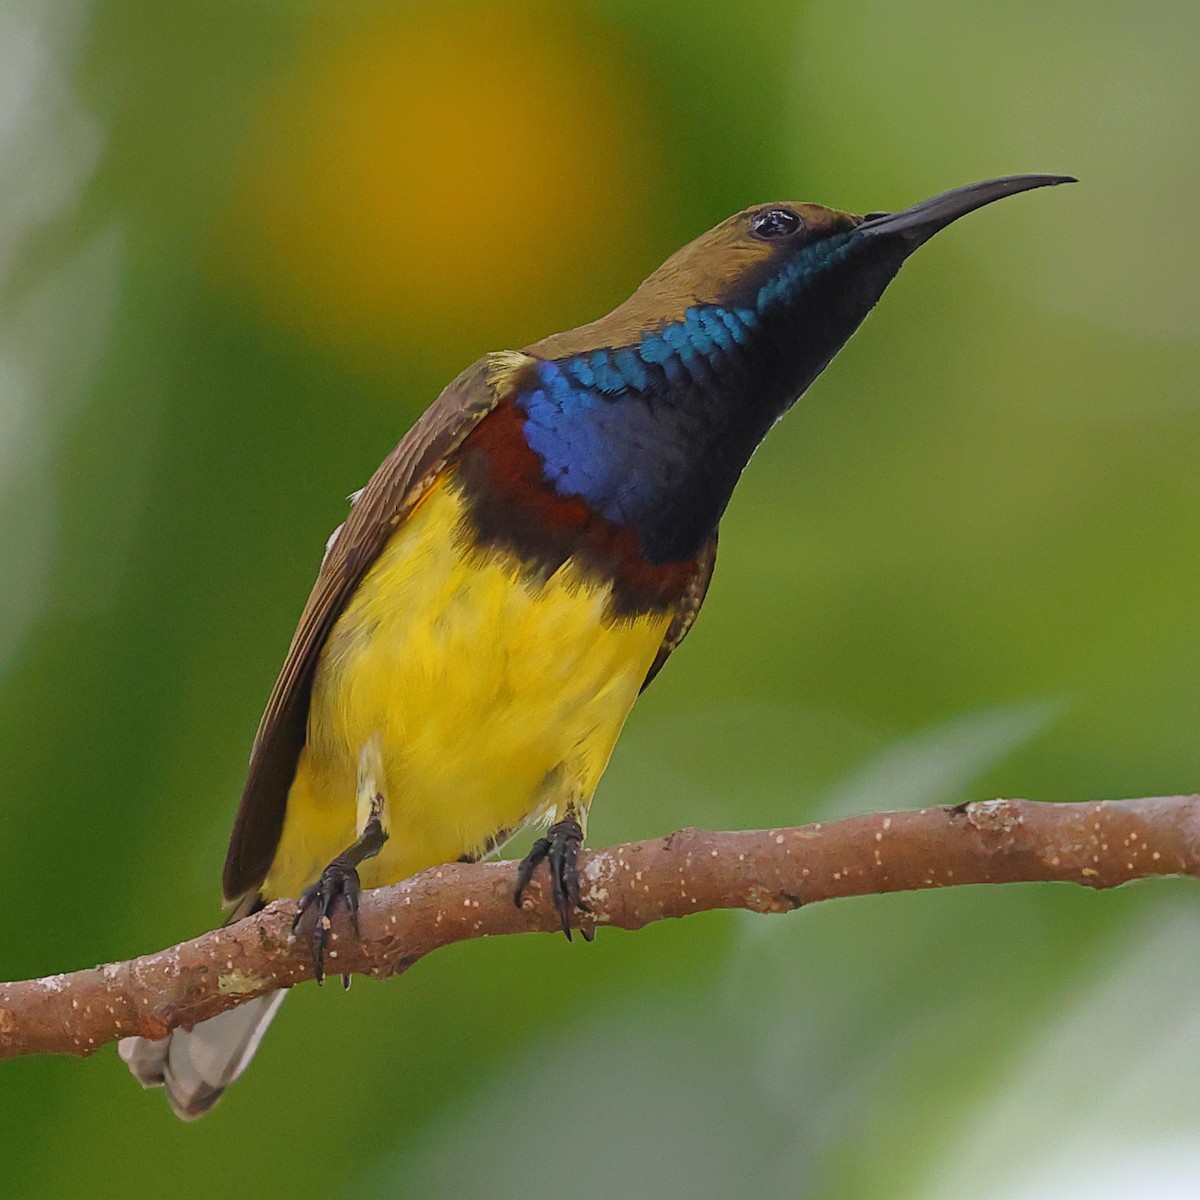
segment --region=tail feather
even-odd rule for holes
[[[281,990],[258,998],[200,1023],[191,1030],[177,1029],[163,1039],[155,1041],[138,1037],[122,1039],[119,1044],[119,1055],[143,1087],[164,1086],[172,1109],[182,1120],[195,1120],[216,1103],[225,1088],[240,1076],[251,1060],[287,992]]]

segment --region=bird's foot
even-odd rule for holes
[[[545,836],[536,840],[519,867],[513,902],[520,908],[524,893],[538,866],[545,860],[549,871],[553,901],[560,917],[562,929],[568,941],[572,939],[572,916],[578,912],[588,913],[590,909],[581,897],[577,862],[584,838],[581,824],[572,814],[550,826]],[[591,941],[593,936],[591,929],[580,929],[586,941]]]
[[[313,912],[311,941],[315,976],[319,985],[325,978],[324,961],[332,930],[332,915],[340,898],[344,902],[355,936],[359,936],[358,908],[361,883],[357,868],[360,863],[377,854],[388,838],[378,820],[372,819],[359,839],[349,848],[330,862],[316,882],[306,889],[299,898],[292,931],[298,930],[309,912]],[[349,988],[350,975],[342,974],[343,986]]]
[[[299,899],[293,929],[298,930],[307,913],[313,911],[311,943],[315,975],[318,984],[323,983],[325,975],[324,960],[332,929],[331,915],[339,899],[343,900],[354,931],[358,935],[358,901],[361,885],[357,870],[339,856],[326,867],[317,881],[304,891]],[[349,976],[343,975],[343,986],[348,986]]]

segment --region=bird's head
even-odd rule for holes
[[[1075,181],[1069,176],[1018,174],[957,188],[897,212],[875,212],[860,216],[811,203],[777,202],[753,206],[729,217],[673,254],[622,304],[601,320],[544,340],[529,349],[555,359],[598,345],[636,345],[648,334],[686,321],[689,312],[720,309],[745,326],[756,356],[765,364],[773,359],[787,378],[784,386],[793,400],[826,364],[877,301],[906,258],[933,235],[962,216],[999,199],[1039,187]]]
[[[994,179],[957,188],[897,212],[876,212],[860,216],[810,203],[784,201],[753,206],[733,215],[673,254],[622,307],[641,329],[679,319],[688,308],[717,305],[754,314],[761,319],[796,317],[797,308],[811,314],[816,301],[831,306],[830,317],[843,309],[861,316],[878,298],[906,258],[933,235],[967,213],[1021,191],[1075,181],[1067,176],[1021,175]],[[794,321],[787,321],[794,336],[805,337]]]

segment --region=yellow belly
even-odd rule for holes
[[[385,801],[389,839],[379,856],[362,864],[364,887],[393,882],[430,866],[482,851],[493,836],[573,803],[585,812],[670,620],[670,612],[614,621],[605,615],[611,590],[567,563],[544,584],[525,580],[512,556],[500,551],[480,553],[464,537],[462,497],[444,481],[432,489],[387,544],[339,619],[321,655],[312,693],[306,742],[289,796],[280,844],[263,889],[267,897],[296,895],[355,839],[361,763],[368,762]]]

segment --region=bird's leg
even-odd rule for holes
[[[581,898],[577,861],[585,837],[578,810],[574,805],[567,805],[564,817],[551,825],[545,836],[536,840],[519,867],[514,897],[517,907],[521,906],[523,894],[537,868],[544,859],[547,863],[553,899],[559,915],[563,931],[569,942],[572,938],[572,917],[575,912],[589,912],[588,906]],[[592,940],[591,930],[580,929],[586,941]]]
[[[362,747],[359,758],[356,809],[356,825],[359,835],[352,845],[332,860],[315,883],[301,895],[292,929],[297,928],[308,910],[313,909],[316,913],[311,937],[316,980],[321,983],[324,977],[324,956],[332,928],[330,916],[340,896],[344,901],[355,935],[359,935],[358,910],[361,884],[357,869],[361,863],[378,854],[388,839],[385,798],[379,789],[384,776],[378,737],[371,737]],[[350,975],[342,975],[343,987],[350,987]]]
[[[294,931],[311,908],[315,913],[312,937],[313,960],[318,984],[324,980],[324,956],[331,933],[331,914],[340,898],[344,901],[354,932],[358,936],[358,900],[361,888],[357,867],[366,860],[378,854],[388,838],[379,815],[369,819],[362,833],[353,844],[331,861],[316,881],[301,894],[293,927]],[[343,976],[343,985],[348,986],[348,976]]]

